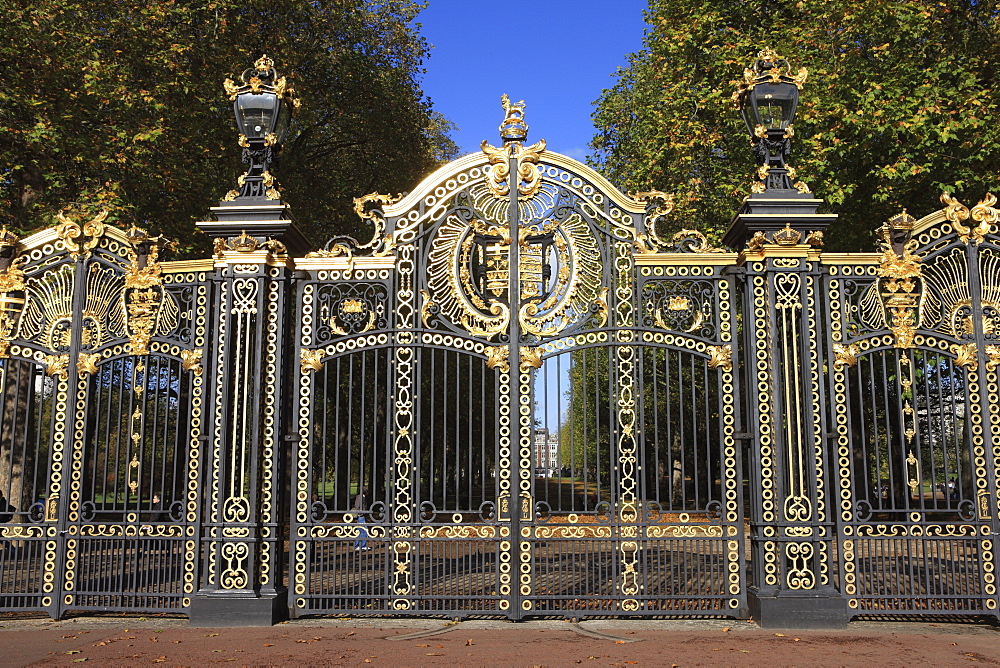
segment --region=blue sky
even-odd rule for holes
[[[423,88],[437,109],[460,127],[453,137],[463,153],[477,151],[483,138],[495,145],[499,144],[498,126],[503,117],[499,96],[507,92],[513,101],[525,100],[530,143],[545,138],[549,149],[583,161],[594,133],[591,115],[602,90],[613,86],[616,68],[627,65],[626,55],[641,49],[644,27],[643,12],[648,6],[647,0],[540,0],[518,3],[477,0],[428,0],[428,7],[418,15],[423,35],[433,47],[426,62]]]

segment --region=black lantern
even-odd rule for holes
[[[748,131],[752,137],[753,149],[758,167],[759,184],[755,184],[754,192],[776,189],[783,190],[801,190],[799,184],[791,185],[794,173],[788,165],[791,152],[791,139],[794,133],[793,125],[799,93],[808,73],[805,68],[800,68],[797,74],[792,75],[789,63],[769,47],[759,52],[752,68],[745,69],[743,83],[734,95]]]
[[[238,198],[261,198],[275,200],[280,198],[270,171],[277,166],[278,156],[292,116],[299,105],[292,88],[283,77],[278,77],[273,60],[264,55],[241,75],[241,84],[237,85],[230,79],[225,79],[224,86],[232,101],[237,127],[240,133],[239,144],[244,147],[243,162],[248,165],[248,170],[239,180],[240,190],[230,191],[224,200],[232,201]]]

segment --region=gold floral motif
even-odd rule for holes
[[[525,346],[520,346],[519,349],[521,357],[520,368],[521,373],[529,373],[532,368],[539,369],[542,365],[541,348]]]
[[[972,229],[969,235],[969,239],[963,239],[963,241],[973,241],[977,243],[982,242],[990,231],[992,225],[997,224],[1000,219],[1000,212],[992,206],[997,203],[997,198],[991,193],[987,193],[984,198],[973,207],[971,211],[971,218],[978,223],[976,227]]]
[[[981,243],[990,230],[991,225],[997,223],[1000,213],[992,207],[997,201],[996,197],[989,193],[971,211],[948,193],[942,193],[940,200],[945,206],[944,214],[950,222],[961,240],[965,243]],[[978,225],[972,226],[964,224],[971,216]]]
[[[28,262],[28,256],[15,256],[5,272],[0,275],[0,359],[8,357],[10,345],[14,337],[21,313],[23,312],[26,301],[24,294],[25,288],[25,275],[21,267]],[[0,246],[16,247],[18,242],[17,237],[9,233],[5,225],[0,233]]]
[[[181,350],[180,354],[182,361],[182,368],[187,371],[191,371],[195,375],[201,375],[203,370],[201,364],[204,352],[200,349],[190,349],[188,350]]]
[[[706,351],[711,355],[707,365],[711,368],[718,368],[728,372],[732,371],[733,366],[732,361],[732,347],[729,343],[724,345],[717,345],[707,346]]]
[[[950,347],[952,352],[956,355],[955,363],[960,366],[964,366],[968,368],[974,368],[977,363],[976,343],[968,343],[966,344],[954,344]]]
[[[46,374],[53,377],[58,377],[65,381],[68,380],[69,354],[63,354],[61,355],[46,355],[44,359],[46,366]]]
[[[1000,345],[991,345],[993,344],[985,346],[985,353],[987,357],[986,370],[991,371],[996,370],[1000,364]]]
[[[599,327],[604,327],[607,323],[609,315],[609,309],[607,299],[609,292],[609,288],[604,287],[595,302],[598,308],[597,314],[599,319],[597,326]]]
[[[322,358],[325,350],[319,349],[312,350],[308,349],[301,349],[301,373],[305,374],[311,371],[320,371],[323,367],[323,363]]]
[[[834,368],[837,369],[854,366],[859,350],[856,344],[845,345],[841,343],[834,343],[834,349],[835,357]]]
[[[919,462],[916,458],[911,450],[908,454],[905,461],[906,462],[908,473],[912,466],[913,471],[910,474],[907,483],[912,495],[917,496],[920,483],[920,473]]]
[[[79,374],[83,375],[95,373],[97,372],[97,361],[98,363],[102,355],[81,352],[78,358],[77,369]]]
[[[493,369],[498,369],[503,373],[509,372],[509,364],[508,362],[509,350],[507,346],[488,346],[484,348],[488,355],[486,363],[487,367]]]

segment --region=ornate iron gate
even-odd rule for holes
[[[945,209],[917,221],[902,213],[884,226],[882,253],[824,253],[821,230],[830,222],[804,184],[778,189],[773,166],[764,165],[726,240],[738,253],[723,252],[689,229],[664,240],[658,232],[672,202],[660,192],[624,196],[589,168],[526,140],[522,103],[506,103],[501,145],[444,166],[405,198],[370,195],[356,201],[356,212],[375,229],[369,244],[339,237],[312,254],[276,194],[236,196],[213,210],[218,219],[198,224],[216,239],[212,260],[159,263],[159,238],[71,219],[22,241],[0,231],[0,607],[60,616],[68,610],[182,611],[196,623],[269,623],[287,614],[425,614],[464,616],[700,615],[754,617],[763,623],[837,625],[858,614],[998,615],[996,538],[1000,532],[1000,217],[991,195],[971,210],[945,196]]]
[[[655,225],[671,206],[662,192],[627,198],[582,164],[545,151],[544,141],[526,147],[522,105],[505,102],[504,145],[448,164],[403,200],[376,195],[357,200],[357,212],[375,227],[374,239],[362,248],[340,238],[296,264],[310,275],[300,286],[298,339],[301,360],[290,592],[293,613],[431,613],[455,615],[745,614],[741,456],[734,441],[736,419],[733,333],[734,281],[725,270],[736,256],[713,249],[694,231],[664,243]]]
[[[840,485],[840,536],[843,591],[854,614],[996,614],[997,606],[998,467],[1000,456],[997,368],[1000,363],[1000,255],[997,244],[997,214],[991,197],[970,210],[945,194],[945,209],[918,221],[904,213],[890,220],[882,230],[883,255],[847,257],[830,266],[831,343],[835,355],[831,377]]]
[[[8,610],[43,610],[57,618],[66,610],[185,610],[195,589],[197,550],[195,531],[200,499],[198,461],[202,388],[200,360],[205,339],[206,287],[204,272],[163,273],[157,259],[160,240],[135,227],[126,233],[102,224],[107,211],[82,226],[70,218],[19,243],[5,228],[0,243],[0,424],[0,491],[5,496],[0,559],[0,606]]]

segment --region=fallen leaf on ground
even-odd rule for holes
[[[616,642],[615,640],[615,644],[625,644],[625,641],[621,640],[617,640]]]
[[[265,643],[263,646],[266,647],[271,647],[275,645],[273,644]]]
[[[219,636],[219,633],[210,633],[212,634],[208,634],[204,637],[212,637]]]
[[[473,643],[472,639],[467,639],[466,644],[466,646],[472,646],[473,644]]]
[[[443,653],[427,653],[424,655],[431,656],[443,656]]]
[[[731,627],[726,627],[721,630],[724,632],[729,632],[731,631]]]
[[[415,646],[423,648],[430,647],[430,645],[428,644],[418,644]]]
[[[785,634],[781,633],[774,633],[775,636],[781,637],[785,637]]]
[[[82,658],[72,660],[74,661],[72,662],[84,662],[88,660],[87,656]]]

